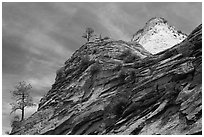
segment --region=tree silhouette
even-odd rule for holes
[[[86,39],[87,39],[87,42],[89,42],[91,37],[95,36],[94,35],[94,29],[88,27],[87,29],[86,27],[86,32],[81,36]]]
[[[22,81],[23,82],[19,82],[19,83],[15,88],[13,91],[10,91],[12,95],[12,99],[15,101],[9,105],[13,106],[12,107],[11,113],[12,113],[18,110],[21,110],[21,121],[24,120],[24,115],[26,106],[27,107],[32,107],[36,105],[37,104],[34,104],[31,96],[30,95],[30,89],[32,88],[30,84],[26,84],[26,82]]]

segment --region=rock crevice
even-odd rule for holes
[[[71,58],[66,61],[64,66],[58,70],[55,82],[52,86],[52,89],[41,99],[38,110],[31,116],[21,123],[20,128],[12,130],[12,134],[61,134],[78,135],[82,134],[113,135],[117,134],[124,135],[134,135],[139,134],[143,135],[176,134],[202,134],[202,25],[200,25],[188,36],[182,35],[182,40],[177,44],[157,54],[153,54],[149,52],[138,43],[137,40],[131,42],[119,41],[113,41],[109,40],[100,42],[90,42],[85,44],[73,54]],[[147,24],[156,24],[154,19]],[[159,22],[165,24],[165,20],[159,20]]]

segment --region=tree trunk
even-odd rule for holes
[[[21,121],[25,120],[24,119],[24,106],[22,109]]]
[[[25,96],[23,92],[22,99],[22,114],[21,117],[22,115],[21,120],[22,122],[24,119],[24,108],[25,110],[24,102]]]

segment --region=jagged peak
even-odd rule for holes
[[[134,34],[133,35],[132,39],[130,40],[133,41],[137,41],[137,40],[141,34],[142,35],[145,31],[151,30],[154,26],[155,28],[155,25],[159,25],[163,24],[168,25],[167,22],[167,20],[162,17],[154,17],[150,19],[146,22],[144,27],[140,29]]]
[[[151,19],[147,21],[146,25],[148,26],[152,26],[163,23],[163,24],[167,24],[167,20],[162,17],[155,17],[151,18]]]
[[[172,26],[167,23],[167,20],[161,17],[154,17],[147,21],[146,25],[141,29],[136,32],[133,36],[131,41],[135,41],[142,45],[146,50],[153,54],[155,54],[165,50],[179,43],[184,40],[187,36],[187,35],[180,31],[178,31]]]
[[[72,59],[68,61],[62,69],[52,88],[42,100],[39,105],[39,109],[31,116],[24,121],[18,123],[18,128],[13,128],[11,135],[31,134],[52,135],[61,135],[65,134],[72,135],[78,135],[83,134],[88,135],[92,134],[99,135],[111,135],[115,134],[126,135],[132,135],[134,134],[143,135],[147,134],[152,135],[158,134],[162,135],[171,134],[202,134],[201,128],[202,110],[202,100],[201,96],[202,90],[202,77],[200,77],[202,73],[202,25],[195,29],[187,39],[173,48],[159,54],[142,58],[138,57],[136,53],[137,49],[140,49],[140,45],[136,41],[126,42],[121,40],[102,43],[91,42],[84,45],[72,55]],[[191,125],[187,122],[180,122],[175,116],[179,117],[181,113],[184,114],[181,118],[191,120]],[[174,109],[176,113],[167,113]],[[158,122],[161,126],[154,127]],[[181,130],[181,126],[186,128]],[[94,56],[99,58],[90,58]],[[166,119],[167,116],[170,120]]]

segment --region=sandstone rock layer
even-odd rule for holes
[[[146,23],[145,27],[136,32],[133,36],[132,41],[135,41],[142,45],[143,47],[151,53],[154,54],[158,53],[172,47],[173,46],[183,41],[183,40],[188,36],[180,31],[178,31],[172,26],[170,26],[164,18],[152,18]]]
[[[66,134],[73,135],[87,134],[106,135],[151,135],[160,134],[164,135],[181,134],[202,134],[202,25],[199,25],[187,38],[180,43],[164,51],[154,55],[150,53],[135,41],[129,42],[108,40],[96,42],[91,42],[84,45],[73,54],[71,58],[66,61],[64,67],[60,68],[57,72],[56,80],[51,89],[41,100],[38,110],[26,120],[22,122],[20,128],[12,130],[12,134],[23,134],[62,135]]]

